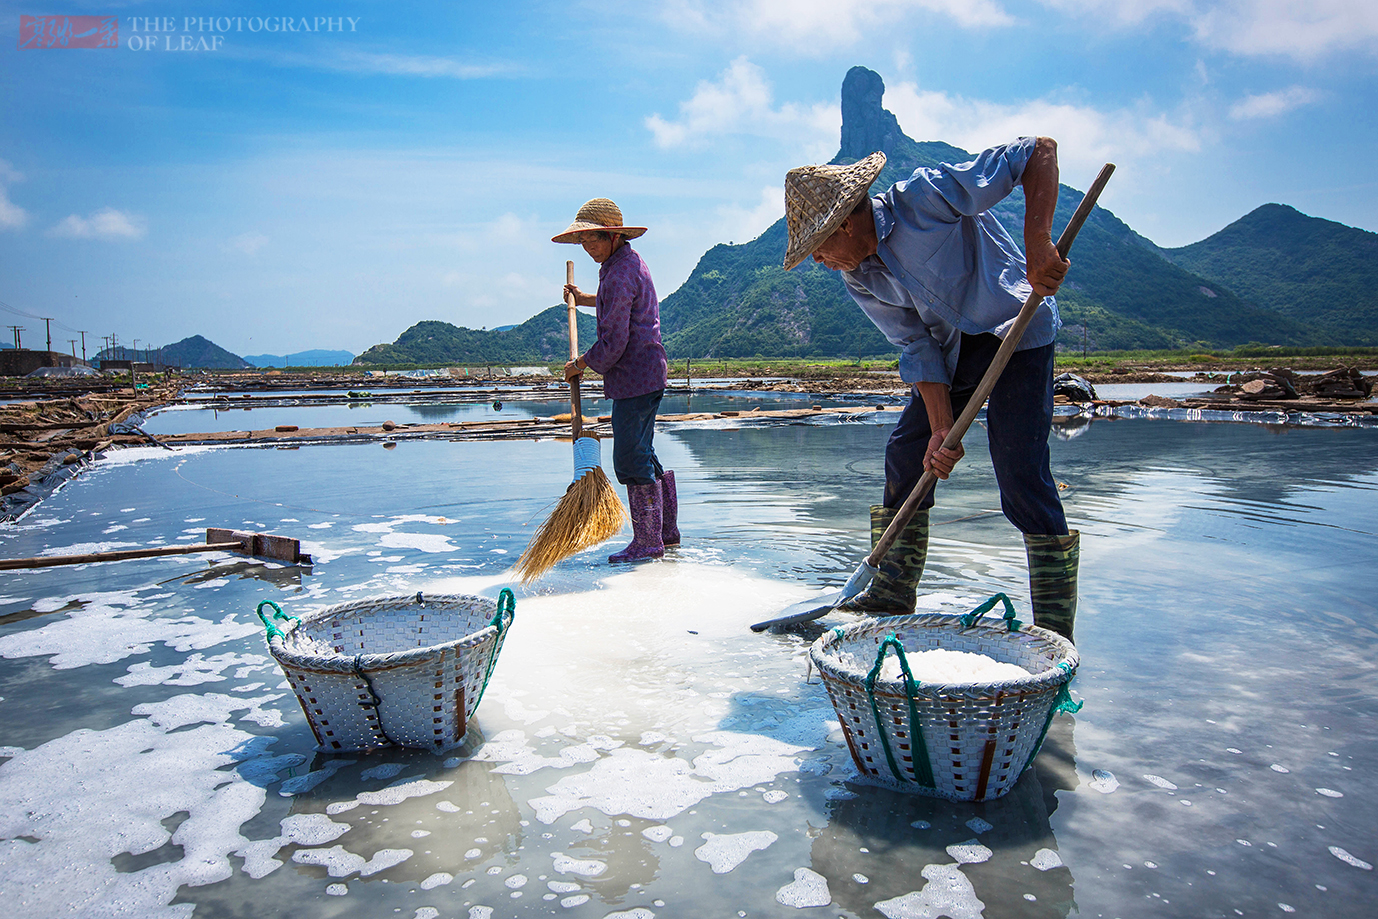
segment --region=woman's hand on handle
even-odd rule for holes
[[[564,293],[567,298],[572,296],[576,306],[593,307],[596,303],[596,294],[590,294],[583,291],[575,284],[569,283],[564,286]]]

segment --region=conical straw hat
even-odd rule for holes
[[[795,168],[787,173],[785,183],[785,205],[788,234],[788,245],[783,264],[784,270],[790,270],[811,255],[842,223],[866,194],[886,163],[886,156],[881,152],[876,152],[855,163],[848,165],[814,165]]]
[[[590,200],[580,207],[574,220],[567,229],[551,239],[555,243],[579,243],[578,235],[587,231],[617,232],[629,239],[637,238],[645,233],[647,228],[623,226],[623,216],[621,210],[612,200],[605,198],[596,198]]]

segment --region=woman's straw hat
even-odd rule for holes
[[[790,270],[811,255],[842,223],[866,194],[886,163],[886,156],[881,152],[876,152],[855,163],[848,165],[816,165],[794,168],[787,173],[785,183],[785,206],[788,231],[788,245],[783,264],[784,270]]]
[[[645,234],[647,228],[623,226],[623,216],[621,210],[612,200],[605,198],[596,198],[588,201],[580,207],[573,222],[567,229],[551,239],[555,243],[579,243],[578,235],[588,231],[613,232],[619,233],[629,240]]]

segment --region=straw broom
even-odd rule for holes
[[[574,446],[574,480],[550,516],[540,527],[516,564],[516,570],[523,583],[529,583],[540,577],[560,561],[611,538],[621,531],[628,518],[613,486],[601,467],[601,450],[598,438],[583,435],[580,381],[576,378],[571,381],[571,421]],[[579,357],[576,304],[572,295],[566,295],[569,329],[570,361]],[[567,284],[573,284],[573,261],[567,261]]]

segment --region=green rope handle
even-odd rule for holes
[[[284,638],[286,634],[264,615],[262,611],[264,606],[271,606],[274,611],[274,620],[290,621],[300,624],[300,619],[286,614],[281,609],[276,603],[270,600],[264,600],[257,606],[256,613],[266,628],[266,640],[271,641],[272,637]]]
[[[1055,715],[1062,712],[1071,713],[1079,712],[1085,703],[1072,701],[1069,690],[1070,679],[1060,686],[1047,715],[1038,739],[1020,773],[1028,769],[1039,752]],[[1066,673],[1071,674],[1072,668],[1069,662],[1065,660],[1056,665]]]
[[[892,774],[898,781],[913,781],[921,787],[932,788],[936,785],[930,759],[923,737],[915,699],[918,682],[914,679],[906,659],[904,648],[892,632],[879,646],[874,666],[866,678],[865,685],[880,739]],[[915,778],[911,780],[903,774],[894,757],[882,720],[874,690],[875,683],[880,674],[886,653],[892,647],[895,651],[904,677],[910,720],[911,753],[914,766]]]
[[[504,638],[504,632],[511,624],[515,617],[515,597],[510,588],[503,588],[500,592],[497,605],[497,609],[489,624],[495,627],[497,631],[494,642],[494,651],[490,657],[481,688],[478,697],[475,701],[473,710],[476,712],[485,692],[496,662],[499,648]]]
[[[1019,631],[1023,624],[1016,618],[1013,604],[1005,593],[997,593],[972,611],[962,616],[961,620],[963,628],[971,628],[987,612],[994,608],[997,603],[1002,602],[1006,608],[1003,616],[1009,632]]]

